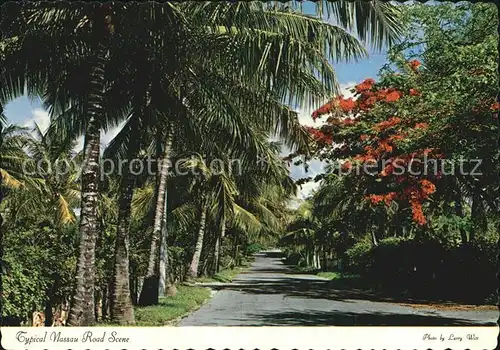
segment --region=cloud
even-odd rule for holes
[[[325,119],[317,119],[315,122],[310,115],[314,112],[313,111],[320,107],[322,104],[327,103],[330,99],[325,99],[321,105],[316,106],[313,108],[305,109],[301,109],[297,110],[299,123],[303,125],[318,127],[325,123]],[[355,95],[350,91],[357,83],[355,82],[348,82],[340,85],[340,93],[346,98],[352,97]]]
[[[40,108],[35,109],[31,110],[31,117],[26,120],[23,124],[23,126],[28,128],[33,129],[36,123],[44,134],[50,125],[50,118],[48,112]],[[118,126],[113,128],[106,132],[101,131],[101,149],[103,150],[107,145],[119,132],[122,128],[125,123],[125,121]],[[77,144],[74,148],[74,152],[78,152],[82,150],[84,145],[84,136],[80,136],[77,140]]]
[[[50,124],[50,118],[48,112],[42,109],[38,108],[31,111],[32,115],[30,119],[29,119],[22,125],[31,129],[35,128],[35,123],[38,125],[42,132],[45,132],[48,128]]]
[[[292,164],[290,167],[290,176],[296,180],[302,178],[309,177],[313,178],[317,175],[323,173],[326,162],[318,160],[313,160],[309,162],[309,169],[306,173],[303,165],[296,166]],[[318,127],[325,123],[325,118],[314,121],[311,117],[312,112],[321,106],[316,106],[310,109],[298,110],[298,119],[300,124],[310,126]],[[310,181],[302,185],[298,190],[297,198],[302,200],[311,195],[314,190],[318,188],[319,182]],[[340,93],[346,98],[354,97],[354,94],[350,90],[358,83],[354,82],[347,82],[340,85]],[[282,153],[284,156],[291,152],[283,146]],[[324,103],[329,102],[326,99]]]
[[[323,173],[326,162],[314,159],[308,162],[309,167],[307,173],[305,170],[303,165],[296,165],[298,166],[290,165],[290,175],[293,179],[297,180],[303,178],[309,177],[313,179],[317,175]],[[298,187],[297,199],[305,199],[311,195],[314,190],[318,188],[320,182],[315,182],[311,180],[305,183]]]
[[[114,139],[121,130],[125,124],[126,122],[127,121],[123,121],[121,124],[116,127],[112,128],[106,132],[102,131],[101,132],[101,147],[104,148]]]
[[[298,198],[304,200],[310,196],[312,195],[313,191],[317,189],[319,187],[320,183],[321,182],[317,182],[311,181],[301,185],[299,188],[297,196]]]
[[[112,128],[106,132],[105,131],[101,131],[100,140],[100,147],[101,153],[103,152],[106,147],[116,136],[119,133],[123,126],[125,122],[124,122],[119,125],[119,126]],[[83,150],[84,144],[84,136],[82,136],[77,139],[77,144],[74,149],[75,152],[79,152]]]
[[[344,84],[342,84],[341,83],[340,88],[341,94],[346,98],[354,97],[354,93],[350,91],[350,90],[354,88],[355,84],[356,85],[358,84],[355,82],[348,82]]]

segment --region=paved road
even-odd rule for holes
[[[415,308],[388,302],[381,302],[379,298],[362,291],[353,289],[346,290],[333,287],[331,281],[312,275],[303,275],[294,273],[283,264],[278,253],[272,252],[265,252],[257,255],[252,267],[248,272],[240,274],[231,284],[214,285],[210,286],[218,291],[210,302],[181,321],[178,326],[303,326],[352,325],[405,325],[420,326],[443,325],[495,325],[499,315],[497,310],[469,311],[458,311]]]

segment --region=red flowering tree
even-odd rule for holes
[[[364,193],[365,200],[375,206],[383,205],[390,206],[395,200],[399,207],[408,207],[412,219],[418,226],[425,226],[428,222],[424,207],[429,206],[436,191],[437,199],[442,199],[444,193],[452,186],[451,192],[460,192],[460,187],[464,186],[474,191],[480,188],[489,188],[498,168],[491,161],[496,157],[495,136],[497,112],[500,108],[494,92],[496,78],[489,58],[483,54],[484,66],[483,70],[473,70],[465,59],[462,65],[446,72],[441,61],[433,56],[424,64],[418,59],[406,59],[401,55],[394,55],[393,63],[397,66],[397,70],[384,68],[379,81],[368,78],[356,85],[352,90],[354,97],[337,96],[313,112],[312,119],[325,121],[325,125],[317,128],[307,128],[316,142],[317,157],[342,164],[338,169],[351,171],[349,176],[358,176],[358,189]],[[477,195],[494,207],[494,197],[490,191],[484,190]],[[466,83],[454,89],[450,88],[457,75],[467,76]],[[472,170],[484,174],[480,179],[468,175]],[[442,179],[444,172],[453,172],[452,178]],[[456,201],[460,194],[456,193],[448,196]],[[482,163],[475,169],[475,159],[481,159]],[[484,88],[485,80],[492,84],[488,90]]]
[[[397,287],[420,297],[432,289],[432,296],[447,298],[457,290],[462,290],[463,281],[479,286],[475,302],[484,302],[485,297],[496,291],[497,248],[500,203],[498,199],[499,181],[498,115],[500,104],[497,100],[498,81],[496,24],[492,26],[490,18],[496,15],[495,8],[485,5],[408,6],[406,16],[413,21],[406,39],[388,52],[389,65],[382,69],[377,79],[367,78],[352,88],[353,97],[336,96],[312,113],[313,120],[323,121],[324,125],[308,129],[315,141],[315,156],[328,163],[324,174],[316,178],[322,182],[310,200],[312,216],[323,232],[327,232],[337,250],[337,257],[349,263],[348,269],[361,275],[371,285]],[[471,300],[468,291],[464,299]],[[424,291],[417,289],[425,285]]]

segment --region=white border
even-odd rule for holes
[[[379,326],[377,327],[91,327],[41,327],[37,328],[23,327],[2,327],[2,346],[6,349],[52,350],[67,349],[151,349],[180,350],[187,349],[204,350],[210,348],[217,350],[221,349],[270,350],[274,348],[281,350],[338,349],[434,349],[495,349],[497,344],[498,326],[436,327],[399,327]],[[104,335],[103,342],[82,342],[82,336],[89,331],[100,338]],[[76,337],[78,342],[67,342],[50,340],[59,333],[61,337]],[[128,338],[129,342],[109,342],[113,331],[116,337]],[[34,337],[40,340],[27,345],[19,340]],[[426,334],[433,336],[436,340],[424,339]],[[476,340],[467,339],[467,335],[475,335]],[[450,336],[456,337],[451,341]]]

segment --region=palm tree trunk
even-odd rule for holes
[[[207,211],[205,198],[202,198],[201,207],[201,212],[200,223],[195,250],[192,260],[189,271],[189,277],[196,278],[198,274],[198,268],[200,260],[202,250],[203,246],[203,242],[205,230],[206,220],[206,211]]]
[[[84,154],[82,169],[82,182],[81,191],[82,195],[80,221],[79,254],[76,276],[76,287],[73,297],[68,317],[68,324],[74,326],[90,326],[96,323],[94,290],[95,286],[95,251],[98,226],[97,208],[99,176],[100,134],[101,125],[100,120],[104,115],[105,81],[105,65],[109,55],[109,49],[105,42],[110,39],[113,31],[113,26],[111,22],[111,17],[103,13],[103,23],[93,23],[97,29],[102,25],[108,26],[103,33],[102,41],[97,43],[96,54],[96,61],[90,76],[90,89],[87,96],[88,116],[85,131]],[[103,12],[109,12],[109,8]]]
[[[131,206],[134,184],[134,180],[133,176],[127,168],[121,182],[119,204],[117,230],[115,246],[115,260],[113,282],[113,290],[111,302],[111,319],[121,324],[135,324],[133,305],[130,292],[129,267],[129,231],[131,212]],[[136,154],[131,149],[130,152]],[[129,161],[133,158],[129,156]]]
[[[92,90],[89,94],[88,109],[88,119],[85,132],[85,138],[84,159],[82,169],[82,195],[79,250],[80,254],[78,259],[76,277],[76,288],[69,315],[69,324],[75,326],[87,326],[95,324],[94,301],[95,267],[95,249],[98,223],[97,210],[99,175],[100,129],[100,119],[103,114],[105,80],[104,73],[107,50],[104,46],[100,45],[97,61],[92,76]]]
[[[89,326],[95,324],[94,305],[95,263],[95,249],[98,223],[97,216],[98,187],[99,179],[99,160],[100,126],[97,117],[97,111],[102,106],[96,106],[96,108],[88,112],[92,114],[87,126],[85,138],[85,159],[82,170],[82,199],[79,248],[80,254],[78,259],[76,277],[76,289],[73,299],[69,315],[69,324],[73,326]]]
[[[322,267],[321,265],[322,271],[327,271],[327,252],[325,246],[322,246],[321,250],[322,256]]]
[[[215,243],[214,254],[214,269],[213,274],[215,274],[219,272],[220,256],[220,247],[222,243],[222,239],[224,238],[226,229],[225,218],[226,217],[222,216],[221,221],[221,230],[220,234],[217,238]]]
[[[233,261],[234,267],[240,266],[238,264],[239,246],[239,237],[234,237],[233,247],[233,251],[232,253],[233,257]]]
[[[455,190],[455,215],[459,216],[460,218],[464,218],[464,214],[462,204],[462,199],[458,186],[457,186]],[[468,242],[468,235],[466,230],[461,227],[459,230],[460,232],[461,237],[462,245],[466,245]]]
[[[374,246],[378,246],[378,243],[375,230],[372,229],[372,243]]]
[[[152,237],[149,256],[148,267],[146,275],[143,284],[139,300],[139,305],[150,305],[157,304],[158,302],[159,277],[158,273],[159,268],[157,263],[159,251],[158,251],[162,225],[163,216],[165,214],[165,202],[167,186],[168,170],[168,164],[172,142],[172,136],[170,132],[166,139],[164,152],[158,165],[159,173],[159,184],[158,186]]]
[[[158,293],[160,297],[167,296],[174,296],[177,292],[176,286],[171,280],[171,266],[169,266],[168,256],[167,235],[167,193],[165,193],[164,206],[162,225],[161,234],[160,249],[159,272],[159,288]]]
[[[0,274],[4,275],[3,274],[4,272],[3,251],[3,218],[1,212],[0,214]],[[4,106],[0,105],[0,150],[2,145],[3,139],[2,135],[3,127],[3,107]],[[2,175],[0,171],[0,205],[3,199],[2,184]],[[2,278],[0,278],[0,295],[3,295],[3,289]],[[1,152],[0,154],[0,161],[1,159]]]
[[[472,229],[470,234],[469,241],[474,241],[476,234],[486,231],[488,224],[487,217],[485,214],[485,210],[483,202],[480,193],[480,189],[478,185],[476,185],[473,193],[472,200],[471,217],[473,225]]]

